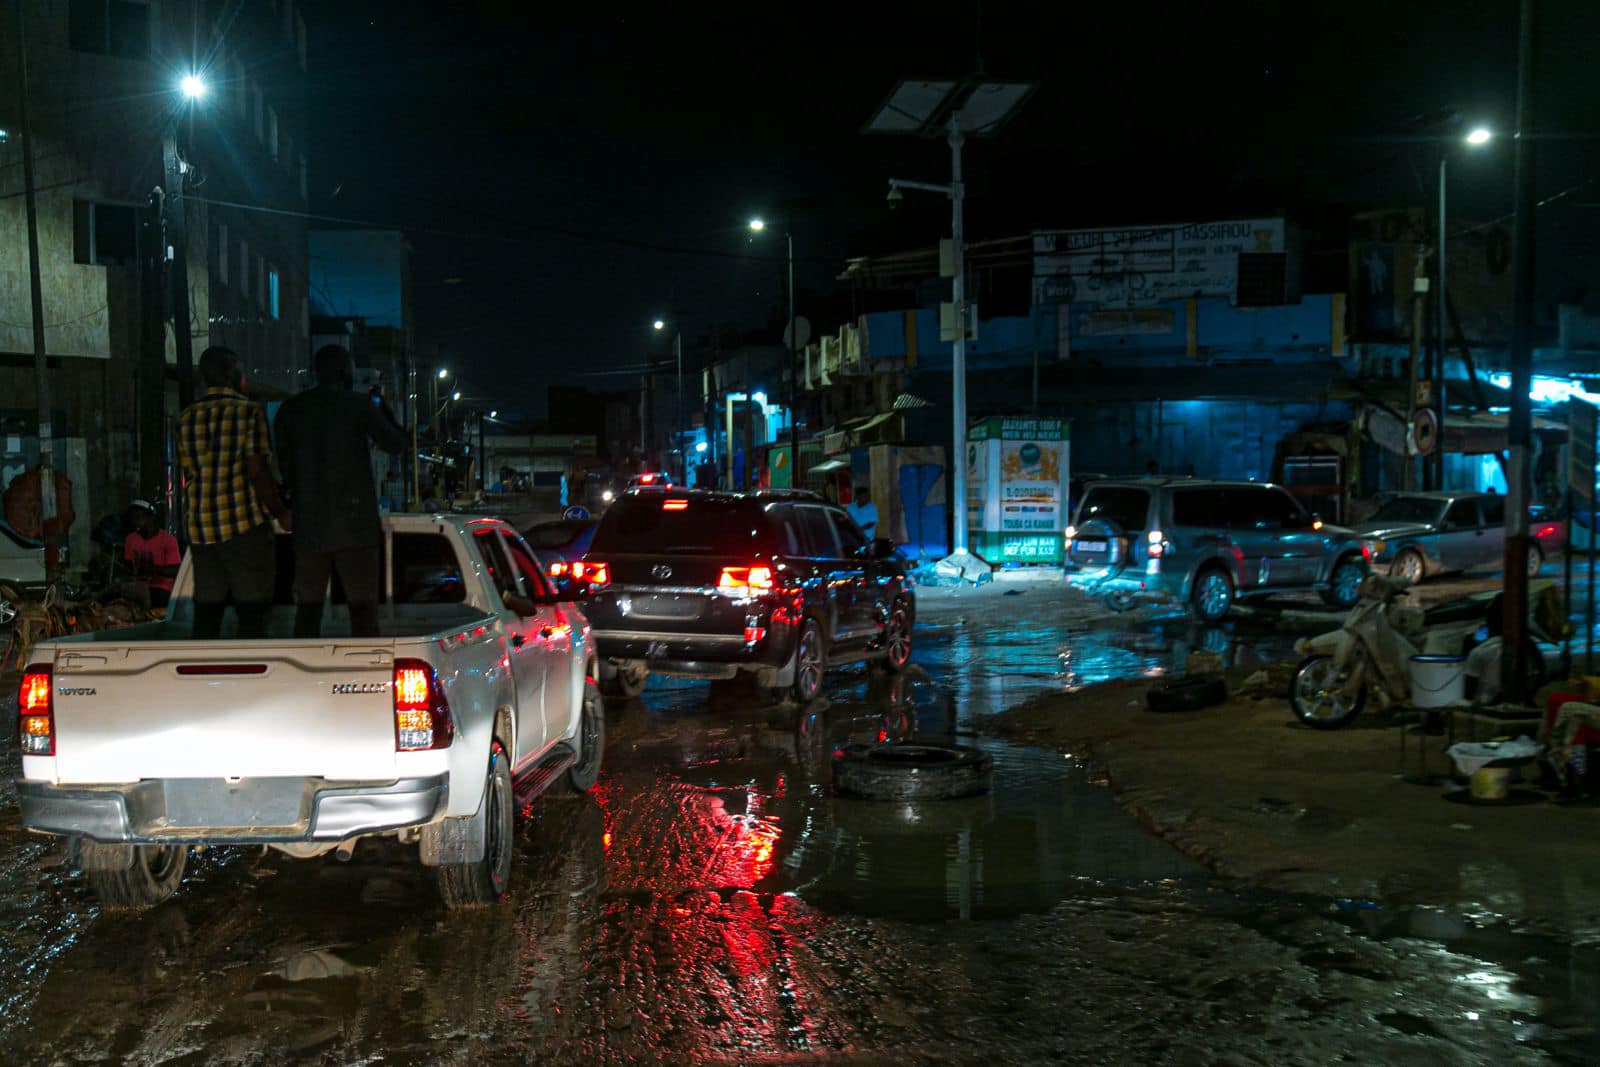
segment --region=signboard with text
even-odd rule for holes
[[[969,428],[966,450],[968,470],[968,517],[970,540],[976,552],[991,562],[1057,563],[1061,562],[1069,466],[1068,420],[995,417],[974,422]]]
[[[1103,307],[1151,307],[1163,301],[1196,297],[1225,297],[1234,302],[1238,299],[1240,255],[1285,253],[1285,222],[1281,217],[1093,230],[1037,231],[1033,234],[1035,302]]]

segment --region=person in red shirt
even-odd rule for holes
[[[151,607],[165,607],[169,601],[181,558],[180,548],[175,536],[158,526],[154,507],[146,500],[134,499],[129,506],[127,521],[130,530],[125,539],[123,556],[135,577],[148,582]]]

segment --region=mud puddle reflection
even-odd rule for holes
[[[1292,658],[1295,637],[1261,632],[1235,622],[1204,627],[1181,616],[1171,616],[1123,629],[1036,625],[1022,618],[1008,625],[919,627],[914,658],[948,689],[964,716],[979,717],[998,713],[1040,693],[1069,691],[1113,680],[1184,673],[1189,654],[1199,651],[1219,655],[1226,667],[1252,668]]]

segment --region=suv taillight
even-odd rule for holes
[[[774,585],[774,577],[772,569],[767,566],[751,566],[747,567],[723,567],[718,582],[718,590],[751,590],[762,592],[771,590]]]
[[[19,690],[19,746],[23,755],[46,756],[55,755],[52,691],[53,687],[52,670],[49,665],[29,665],[23,674]]]
[[[609,583],[609,569],[608,564],[601,562],[577,561],[572,564],[571,573],[574,580],[591,585],[604,585]]]
[[[453,722],[448,704],[432,667],[422,660],[402,659],[395,661],[393,672],[393,702],[395,721],[396,751],[417,751],[449,747],[453,740]]]

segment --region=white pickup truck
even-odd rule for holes
[[[388,834],[418,845],[421,863],[436,868],[443,899],[453,907],[493,902],[505,891],[511,869],[514,818],[546,787],[583,793],[596,781],[604,746],[604,716],[588,624],[577,605],[552,590],[518,533],[498,519],[396,514],[384,520],[382,637],[353,639],[337,582],[325,610],[320,639],[293,639],[292,554],[288,537],[279,536],[277,592],[266,639],[238,640],[230,611],[221,640],[192,638],[191,571],[183,563],[167,621],[39,643],[22,678],[19,708],[21,818],[30,830],[71,837],[77,862],[104,905],[139,908],[163,900],[177,890],[191,845],[266,845],[300,859],[334,852],[345,859],[360,838]]]

